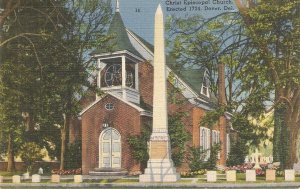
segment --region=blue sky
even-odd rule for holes
[[[204,7],[220,7],[223,9],[224,4],[215,4],[216,0],[119,0],[120,6],[120,12],[126,27],[133,31],[148,41],[148,42],[153,43],[154,17],[156,9],[159,3],[162,5],[165,17],[174,14],[179,15],[184,17],[185,16],[195,14],[201,14],[204,16],[208,17],[224,12],[224,10],[204,10],[190,11],[189,9],[196,6],[184,4],[184,1],[189,2],[189,1],[208,3],[204,5],[196,5],[204,9]],[[167,7],[180,8],[187,7],[188,10],[184,11],[167,11]],[[171,2],[176,2],[181,4],[179,5],[167,5]],[[112,5],[115,9],[116,0],[112,0]],[[228,7],[232,7],[236,10],[235,4],[229,4]]]

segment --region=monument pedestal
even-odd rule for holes
[[[147,163],[147,167],[145,170],[144,174],[139,176],[139,181],[142,182],[175,182],[180,179],[180,175],[177,173],[172,160],[170,156],[170,144],[169,137],[167,133],[153,133],[150,138],[149,153],[150,158]]]
[[[180,176],[177,172],[176,174],[176,170],[173,165],[173,162],[168,160],[152,159],[153,160],[149,160],[147,164],[147,168],[145,170],[145,174],[139,176],[139,181],[142,182],[176,182],[180,177]]]

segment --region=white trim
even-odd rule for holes
[[[203,75],[202,85],[201,83],[201,89],[200,93],[205,96],[209,98],[210,98],[210,82],[208,76],[209,76],[209,72],[206,68]],[[204,82],[206,82],[207,79],[208,81],[208,83],[206,83],[207,85],[205,88],[207,89],[205,89],[206,91],[206,95],[204,92]]]
[[[225,116],[227,120],[231,120],[231,119],[233,116],[233,114],[229,112],[226,111],[225,114]]]
[[[207,150],[206,152],[206,156],[204,157],[204,161],[207,161],[210,156],[210,144],[211,134],[211,130],[208,128],[204,127],[200,127],[200,141],[199,139],[200,145],[200,149],[202,146],[202,150]]]
[[[148,48],[145,44],[144,46],[144,43],[143,43],[138,39],[136,35],[134,35],[131,31],[126,28],[127,33],[139,43],[144,49],[145,50],[151,55],[154,56],[154,53],[149,49]]]
[[[99,99],[97,99],[92,103],[81,111],[79,114],[80,117],[88,110],[96,104],[101,100],[103,99],[101,98],[104,98],[106,95],[102,97],[97,98]]]
[[[122,141],[120,132],[116,129],[111,127],[107,127],[109,128],[106,128],[100,133],[99,138],[99,150],[98,152],[99,156],[99,160],[98,165],[99,163],[99,168],[104,168],[103,164],[101,163],[103,163],[102,150],[103,136],[107,131],[111,130],[111,132],[114,131],[118,136],[119,134],[120,153],[119,151],[120,155],[120,163],[118,168],[121,168],[122,162]],[[112,154],[109,155],[111,155],[111,160],[110,164],[111,168],[113,168],[112,163],[113,165],[112,160],[112,156],[113,158]],[[111,143],[110,144],[111,149],[113,145],[112,143]],[[112,153],[112,149],[110,150],[111,152]]]
[[[116,95],[110,92],[107,92],[107,94],[101,98],[100,98],[96,100],[91,104],[80,112],[79,115],[80,117],[88,110],[96,104],[106,96],[109,94],[110,95],[127,104],[139,111],[141,115],[152,117],[152,114],[148,111],[147,111],[132,103],[127,101]]]
[[[110,92],[108,92],[106,93],[114,97],[127,104],[134,108],[140,112],[146,111],[145,110],[132,103],[125,100],[114,94]]]
[[[212,145],[219,144],[220,144],[220,131],[216,130],[212,130]],[[218,159],[220,159],[220,150],[217,155]]]
[[[230,152],[230,134],[228,133],[226,133],[226,155],[227,159],[228,159]]]
[[[135,85],[134,83],[135,87],[135,90],[138,91],[139,91],[139,68],[138,64],[136,64],[134,65],[135,69],[134,71],[135,71],[134,75],[135,73],[135,79],[134,77]]]
[[[195,100],[202,101],[202,99],[198,98],[194,98],[192,99],[188,99],[191,104],[196,105],[196,106],[204,109],[205,110],[210,111],[214,109],[210,107],[200,103]]]
[[[148,111],[145,111],[141,112],[141,114],[142,116],[153,117],[153,116],[152,112]]]
[[[123,51],[118,51],[110,53],[95,54],[91,56],[95,58],[101,58],[102,60],[114,58],[121,57],[124,55],[122,54],[127,54],[131,56],[139,61],[141,61],[141,62],[145,60],[135,55],[129,51],[125,50],[121,50]],[[115,57],[111,56],[113,55],[117,55]],[[127,57],[128,58],[130,59],[131,58]]]
[[[121,73],[122,81],[121,85],[123,89],[126,85],[126,67],[125,60],[125,56],[123,55],[121,59]],[[122,97],[126,99],[126,96],[124,96]],[[126,95],[126,93],[123,93],[123,95]]]

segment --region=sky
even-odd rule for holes
[[[145,39],[149,42],[153,44],[154,22],[154,17],[156,9],[159,3],[160,3],[163,9],[164,14],[165,18],[171,15],[181,16],[183,17],[195,14],[200,14],[205,17],[209,17],[214,16],[223,12],[230,11],[236,11],[236,7],[232,0],[119,0],[120,9],[120,13],[124,22],[125,26],[139,35]],[[112,6],[115,11],[116,4],[116,0],[112,0]]]

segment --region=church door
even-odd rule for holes
[[[99,167],[102,168],[121,168],[121,137],[119,133],[116,129],[110,127],[106,129],[100,134],[99,141]]]

